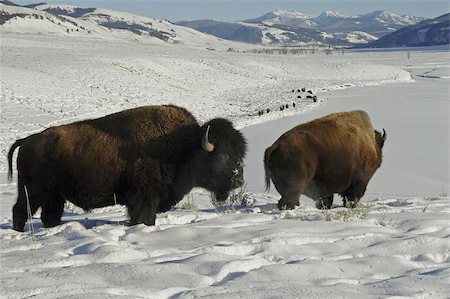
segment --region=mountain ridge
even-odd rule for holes
[[[404,27],[375,41],[360,47],[386,48],[387,47],[418,47],[423,46],[446,45],[450,44],[450,13],[445,14],[430,20],[425,20],[416,24]]]
[[[277,9],[254,19],[232,22],[208,20],[181,21],[176,23],[128,13],[99,8],[86,8],[64,4],[50,4],[40,3],[21,6],[7,0],[0,0],[0,30],[36,33],[41,29],[52,34],[90,35],[99,37],[132,39],[161,43],[187,43],[195,46],[202,45],[208,48],[214,44],[223,48],[232,47],[232,42],[243,42],[248,44],[268,46],[314,46],[361,47],[365,45],[369,47],[427,45],[448,43],[448,25],[435,25],[432,21],[420,17],[405,15],[399,15],[383,10],[379,10],[356,16],[347,16],[337,11],[328,10],[315,17],[296,10]],[[413,29],[419,24],[433,27],[428,29]],[[414,33],[408,33],[404,28],[410,28]],[[424,30],[430,33],[424,34]]]
[[[371,42],[402,27],[424,20],[424,18],[406,15],[401,16],[384,10],[375,11],[356,16],[347,16],[337,11],[325,11],[316,17],[294,10],[277,9],[259,17],[236,22],[222,22],[211,20],[207,22],[203,20],[185,21],[176,22],[176,24],[193,28],[199,31],[215,35],[221,38],[232,40],[236,40],[266,45],[289,46],[296,46],[308,44],[339,46],[349,46]],[[236,31],[248,33],[245,35],[235,36]]]

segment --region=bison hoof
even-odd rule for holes
[[[52,221],[42,221],[45,228],[49,228],[57,226],[61,224],[61,221],[59,220],[56,220]]]
[[[298,204],[290,203],[285,203],[285,202],[283,203],[279,202],[278,205],[278,209],[281,210],[291,210],[296,208],[294,207],[300,205],[297,203]]]
[[[24,232],[25,221],[19,221],[15,219],[13,221],[13,229],[16,231],[20,232]]]
[[[344,206],[347,208],[356,208],[358,203],[359,202],[353,201],[346,201],[345,203],[344,201]]]
[[[24,226],[21,227],[19,226],[14,225],[13,228],[15,231],[20,232],[24,232]]]

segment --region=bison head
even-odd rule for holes
[[[212,192],[218,201],[222,201],[226,200],[231,190],[242,186],[244,182],[243,175],[243,161],[246,151],[246,141],[240,132],[233,128],[232,124],[227,120],[219,118],[211,120],[200,128],[202,137],[201,140],[201,147],[195,151],[194,158],[195,170],[195,185],[202,187]]]

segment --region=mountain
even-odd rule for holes
[[[312,18],[312,21],[319,26],[326,26],[338,23],[350,18],[338,12],[332,11],[326,11],[314,18]]]
[[[406,15],[400,16],[390,12],[384,11],[376,11],[356,17],[351,17],[339,26],[322,26],[322,29],[330,31],[334,33],[336,29],[340,31],[355,31],[353,30],[363,31],[379,38],[405,26],[411,25],[423,20],[425,19]]]
[[[350,35],[341,35],[343,36],[334,35],[311,28],[305,28],[276,24],[269,26],[264,24],[236,22],[222,22],[211,20],[201,20],[197,21],[185,21],[177,22],[177,25],[185,26],[207,33],[211,34],[224,39],[249,43],[267,45],[278,45],[289,46],[312,45],[322,46],[332,44],[338,46],[352,46],[351,39],[356,40],[356,37],[350,38]],[[367,35],[359,35],[360,41],[367,37],[369,41],[377,38]]]
[[[380,37],[396,30],[404,26],[411,25],[425,19],[406,15],[402,16],[386,11],[376,11],[358,16],[346,16],[336,11],[326,11],[316,17],[310,16],[294,10],[292,11],[278,9],[273,12],[268,13],[258,18],[242,21],[246,23],[257,23],[271,26],[275,24],[293,27],[311,28],[332,33],[339,32],[339,33],[355,31],[363,31],[372,35]]]
[[[385,48],[394,47],[414,47],[421,46],[442,45],[446,45],[450,44],[450,13],[448,13],[433,19],[423,21],[417,24],[408,26],[398,30],[366,45],[363,47]]]
[[[68,36],[91,37],[110,39],[121,39],[151,43],[157,43],[186,44],[194,46],[224,48],[234,47],[235,43],[218,38],[187,27],[180,26],[167,21],[104,9],[92,8],[83,8],[71,5],[43,4],[28,5],[27,7],[9,5],[3,0],[0,4],[0,32],[8,32],[48,34]]]
[[[382,23],[386,23],[386,24],[403,26],[410,25],[414,24],[421,20],[423,20],[423,18],[419,18],[405,15],[401,16],[385,11],[376,11],[363,15],[358,18],[360,20],[372,21]]]
[[[193,28],[199,31],[208,33],[225,39],[242,41],[250,43],[267,45],[290,46],[309,44],[344,46],[368,43],[407,25],[411,25],[423,20],[423,18],[405,15],[401,16],[385,11],[376,11],[358,16],[346,16],[336,11],[326,11],[318,16],[311,16],[295,10],[276,9],[259,17],[238,22],[219,22],[210,20],[177,22],[177,24]]]
[[[262,42],[263,33],[261,28],[246,25],[235,22],[225,22],[210,20],[198,20],[196,21],[183,21],[175,23],[181,26],[189,27],[199,31],[213,35],[217,37],[229,40],[238,41],[257,44]]]
[[[260,17],[243,21],[245,23],[258,23],[267,25],[271,26],[272,25],[279,25],[295,27],[311,28],[318,25],[311,21],[311,17],[295,10],[290,11],[281,9],[276,10],[268,13]]]

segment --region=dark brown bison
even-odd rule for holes
[[[120,112],[97,119],[88,120],[49,128],[44,131],[16,141],[12,146],[8,155],[9,169],[8,178],[12,179],[12,158],[14,150],[20,146],[17,159],[18,179],[18,199],[13,208],[13,228],[18,231],[23,231],[27,216],[26,190],[27,190],[32,214],[40,207],[42,208],[41,219],[45,227],[59,226],[65,201],[67,200],[86,210],[115,204],[114,199],[119,203],[127,206],[131,225],[138,224],[154,225],[157,212],[167,211],[178,202],[194,187],[202,187],[212,192],[219,201],[223,201],[228,197],[229,191],[243,185],[243,160],[246,150],[246,142],[240,132],[234,129],[228,120],[218,118],[210,121],[200,127],[195,118],[185,109],[173,106],[147,106]]]
[[[266,149],[264,158],[266,189],[270,189],[270,179],[274,184],[277,190],[282,196],[278,204],[279,209],[285,208],[290,209],[299,204],[299,196],[303,194],[315,200],[318,208],[328,208],[332,207],[334,193],[342,195],[345,207],[355,207],[359,200],[365,192],[367,184],[381,164],[382,160],[382,148],[386,139],[384,128],[382,134],[373,129],[369,116],[363,111],[352,111],[332,114],[295,127],[282,135],[273,145]]]

